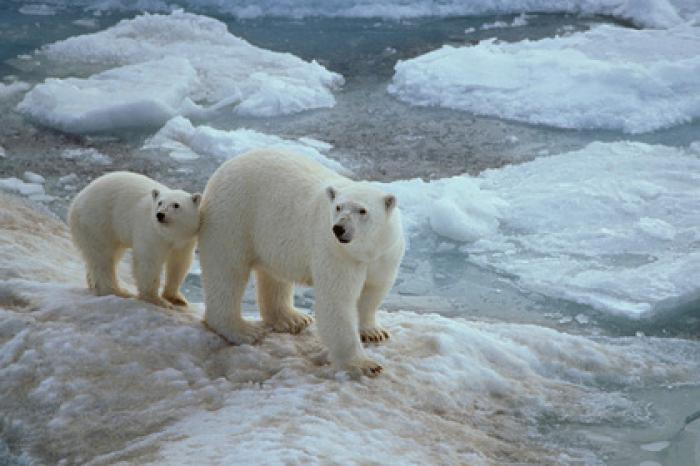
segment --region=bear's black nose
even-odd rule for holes
[[[165,219],[165,214],[161,212],[158,212],[156,215],[156,217],[159,222],[163,222]]]
[[[340,242],[345,243],[349,242],[348,241],[348,240],[343,239],[342,237],[345,233],[345,229],[343,226],[339,225],[334,225],[332,229],[334,234]]]

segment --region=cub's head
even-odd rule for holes
[[[188,240],[195,236],[199,228],[199,208],[201,197],[201,193],[191,194],[181,190],[163,190],[153,189],[151,193],[153,202],[152,218],[159,232],[163,235],[173,240]]]
[[[354,183],[343,188],[327,187],[326,194],[330,202],[330,209],[331,225],[329,233],[335,242],[357,260],[366,261],[372,260],[380,256],[401,237],[401,228],[396,207],[397,201],[393,195],[385,193],[378,189],[366,183]]]

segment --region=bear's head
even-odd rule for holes
[[[153,201],[152,208],[152,218],[160,234],[166,238],[176,242],[190,240],[196,235],[199,228],[200,219],[199,214],[199,207],[201,199],[201,193],[191,194],[181,190],[163,190],[153,189],[151,193]]]
[[[396,207],[397,201],[393,195],[385,193],[368,183],[359,182],[338,188],[332,186],[326,187],[326,194],[330,202],[331,227],[329,233],[337,244],[350,255],[359,261],[371,261],[382,255],[402,237],[400,220],[398,211]]]

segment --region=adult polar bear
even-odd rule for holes
[[[375,323],[375,312],[394,282],[405,247],[400,217],[395,198],[366,183],[352,181],[303,156],[272,150],[252,151],[225,163],[213,174],[206,187],[202,201],[199,246],[206,308],[204,320],[210,328],[234,343],[251,343],[262,338],[264,331],[262,325],[246,322],[241,316],[240,303],[251,269],[256,273],[258,307],[264,322],[276,331],[297,333],[311,323],[311,319],[293,308],[293,282],[315,287],[315,311],[319,336],[328,349],[331,361],[341,367],[373,376],[378,375],[383,367],[366,356],[359,339],[378,341],[388,338],[389,334]]]

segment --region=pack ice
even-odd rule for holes
[[[595,462],[572,443],[555,445],[537,432],[538,419],[561,419],[594,425],[619,421],[621,414],[636,425],[655,421],[648,407],[625,396],[626,387],[665,386],[698,382],[700,348],[697,342],[654,338],[586,338],[532,325],[476,322],[408,312],[382,313],[380,318],[392,333],[391,343],[367,349],[390,370],[377,380],[351,381],[324,363],[313,329],[297,336],[271,333],[261,345],[231,346],[203,327],[197,314],[154,307],[137,300],[91,296],[84,288],[84,271],[64,223],[13,197],[0,194],[0,405],[0,450],[21,463],[74,464],[153,463],[164,464],[229,464],[312,463],[327,457],[342,463],[362,463],[370,455],[404,463],[489,464],[504,462]]]
[[[17,109],[42,124],[72,133],[107,130],[129,126],[160,126],[176,115],[206,116],[208,112],[235,106],[235,111],[244,115],[267,116],[293,113],[308,109],[334,106],[335,100],[331,91],[343,83],[343,77],[327,70],[316,62],[306,62],[291,54],[273,52],[256,47],[229,33],[225,24],[212,18],[177,11],[167,15],[143,15],[123,21],[103,31],[74,37],[45,46],[40,52],[50,70],[62,75],[101,71],[88,77],[50,78],[27,93]]]
[[[474,46],[456,47],[448,45],[418,57],[397,63],[389,92],[408,103],[427,106],[440,106],[536,124],[544,124],[562,128],[619,130],[628,133],[642,133],[686,123],[700,116],[700,27],[683,25],[667,30],[637,30],[608,25],[602,25],[585,32],[534,41],[526,40],[515,43],[504,43],[491,39]]]
[[[317,0],[238,0],[234,1],[210,0],[179,0],[178,4],[196,11],[212,11],[242,18],[254,18],[262,16],[293,17],[349,17],[393,19],[432,16],[481,16],[499,14],[517,14],[526,12],[549,13],[569,13],[585,15],[605,15],[625,19],[640,27],[667,28],[698,17],[699,4],[694,0],[482,0],[476,1],[448,0],[328,0],[321,2]],[[60,7],[71,6],[82,6],[89,10],[144,11],[167,11],[174,8],[173,4],[160,0],[51,0],[47,2]],[[27,5],[21,8],[31,8],[35,10],[39,7],[50,8],[46,5]],[[33,4],[36,0],[14,0]]]
[[[466,260],[515,275],[522,286],[549,296],[589,305],[600,310],[634,318],[669,309],[700,294],[700,224],[700,144],[695,143],[686,149],[629,142],[604,143],[595,142],[580,150],[536,159],[530,162],[486,171],[477,177],[463,176],[426,182],[418,179],[393,182],[382,186],[399,197],[409,239],[412,244],[424,243],[426,234],[435,234],[460,244]]]

